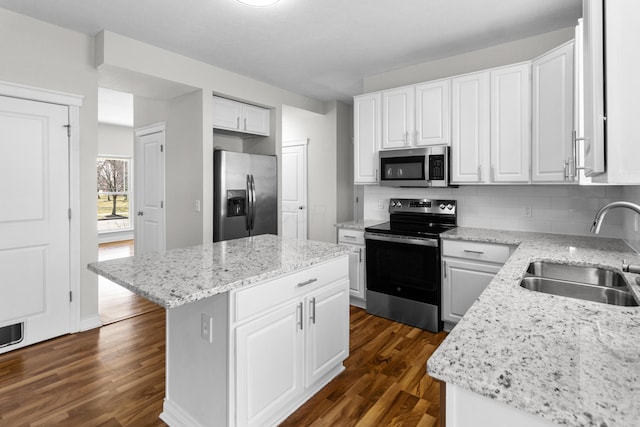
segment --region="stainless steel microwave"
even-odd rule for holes
[[[379,151],[380,171],[380,185],[399,187],[447,187],[449,180],[449,147],[443,145],[418,148]]]

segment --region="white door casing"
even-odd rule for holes
[[[282,237],[289,239],[306,240],[307,238],[307,164],[307,140],[283,142],[282,157]]]
[[[0,353],[65,334],[77,328],[77,319],[71,319],[70,291],[71,287],[70,258],[70,167],[69,106],[0,96],[0,192],[2,196],[0,207],[0,267],[3,276],[0,282],[0,327],[24,322],[24,338],[21,342],[0,349]]]
[[[135,247],[136,254],[164,251],[166,247],[166,221],[164,200],[165,198],[165,123],[160,123],[136,130],[136,156],[134,164],[136,185],[134,199],[136,204]]]

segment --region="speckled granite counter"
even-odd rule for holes
[[[237,288],[269,279],[326,261],[348,253],[351,249],[347,247],[327,243],[310,241],[285,240],[273,235],[259,236],[201,245],[140,256],[94,263],[88,265],[90,270],[166,308],[176,307]]]
[[[385,222],[384,220],[364,220],[360,219],[362,220],[357,220],[339,223],[335,224],[335,228],[343,228],[347,229],[360,230],[364,231],[365,228]]]
[[[620,240],[616,239],[517,232],[460,227],[445,234],[443,238],[515,245],[519,246],[480,297],[429,360],[428,371],[433,377],[540,416],[557,424],[573,426],[640,426],[640,307],[621,307],[533,292],[520,287],[519,283],[530,261],[537,260],[552,260],[570,264],[589,264],[619,270],[623,259],[633,264],[640,264],[640,256]],[[636,275],[624,274],[638,300],[640,296],[639,288],[635,283]]]

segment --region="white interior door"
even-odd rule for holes
[[[0,192],[2,199],[0,206],[0,297],[0,336],[3,342],[20,341],[14,344],[0,347],[1,353],[70,332],[70,318],[69,175],[69,139],[66,127],[69,123],[69,108],[64,106],[0,96]]]
[[[307,151],[306,140],[286,143],[283,144],[282,155],[282,237],[290,239],[307,240]]]
[[[163,251],[166,247],[165,232],[165,208],[164,204],[165,192],[165,166],[164,153],[165,137],[164,124],[136,130],[137,142],[135,164],[137,185],[135,191],[136,210],[135,245],[135,255]]]

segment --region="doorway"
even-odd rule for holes
[[[282,142],[282,237],[288,239],[307,240],[307,213],[308,209],[307,202],[307,139],[302,140]]]

